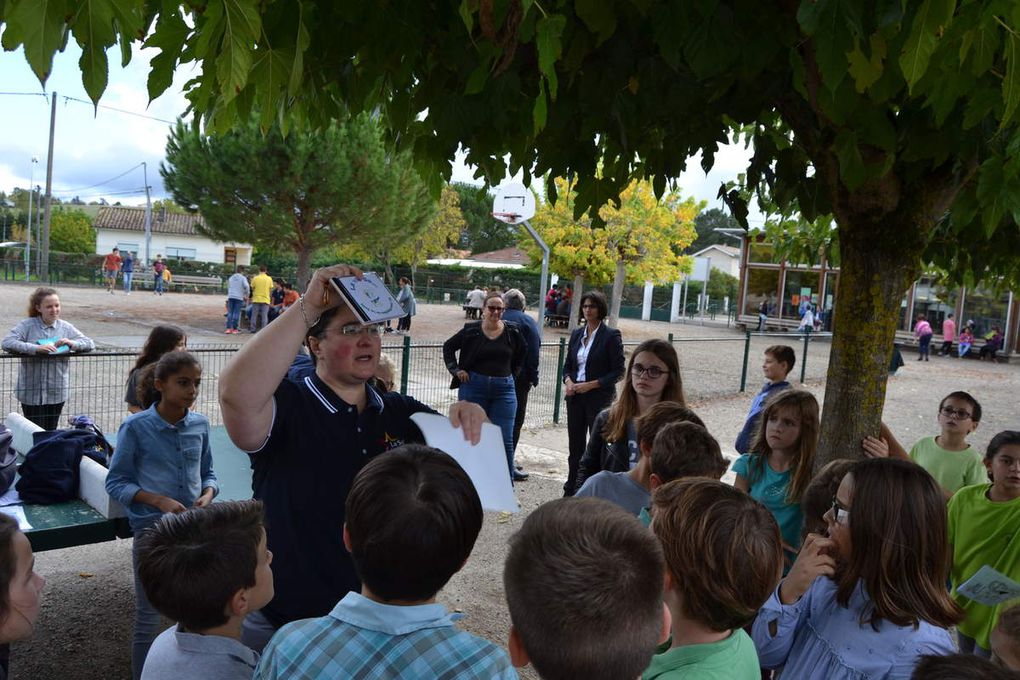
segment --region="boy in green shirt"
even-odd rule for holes
[[[940,402],[937,417],[942,432],[938,436],[922,438],[907,452],[883,422],[880,438],[866,437],[863,446],[865,454],[870,457],[895,457],[915,462],[929,472],[940,485],[947,500],[963,487],[987,482],[987,476],[981,454],[966,441],[967,436],[976,430],[981,420],[982,410],[976,399],[967,392],[957,391],[949,394]]]
[[[672,637],[660,650],[642,676],[643,680],[678,680],[682,678],[705,680],[759,680],[761,673],[754,644],[744,629],[773,591],[782,574],[783,552],[778,525],[770,512],[751,497],[727,484],[706,478],[688,478],[670,482],[657,489],[653,495],[654,517],[652,529],[661,542],[666,562],[664,599],[671,613]]]

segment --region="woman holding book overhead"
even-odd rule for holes
[[[28,317],[12,328],[2,342],[2,349],[10,353],[22,355],[15,393],[25,417],[46,430],[57,429],[59,418],[69,394],[69,352],[89,352],[95,348],[94,342],[69,323],[60,319],[60,300],[55,288],[39,287],[29,296]]]
[[[483,408],[488,418],[501,429],[509,471],[513,477],[513,431],[517,405],[515,378],[524,364],[527,347],[525,338],[516,324],[501,320],[505,305],[501,293],[494,291],[485,296],[481,321],[468,323],[443,344],[443,360],[453,377],[450,388],[459,388],[459,399],[477,404]]]

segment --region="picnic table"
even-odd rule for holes
[[[125,517],[107,517],[80,498],[62,503],[45,505],[25,504],[21,506],[32,529],[25,532],[35,552],[90,544],[132,537],[132,532]],[[223,425],[211,428],[211,445],[213,456],[213,465],[221,489],[216,501],[248,499],[252,497],[250,460],[246,454],[238,449],[230,440]],[[115,445],[115,435],[106,435],[111,443]]]

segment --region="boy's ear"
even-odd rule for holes
[[[976,422],[973,422],[972,425],[970,432],[972,433],[977,430],[980,424],[980,421]]]
[[[661,487],[663,483],[660,477],[655,473],[651,473],[649,477],[649,487],[651,491],[655,491],[660,485]]]
[[[228,618],[241,617],[245,616],[253,611],[249,606],[247,594],[247,589],[241,588],[235,592],[226,605],[226,609],[225,614]]]
[[[662,627],[658,644],[662,644],[669,640],[671,633],[671,626],[672,622],[669,608],[664,601],[662,604]]]
[[[525,648],[515,627],[511,624],[508,643],[508,650],[512,665],[517,668],[522,668],[526,666],[530,663],[530,658]]]
[[[351,539],[346,522],[345,522],[343,526],[342,533],[342,537],[344,546],[348,552],[352,552],[351,547],[352,544]]]
[[[645,457],[651,457],[652,444],[642,440],[639,442],[639,446],[640,454]]]

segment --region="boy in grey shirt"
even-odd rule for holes
[[[166,514],[140,537],[138,574],[150,602],[161,614],[179,622],[155,638],[147,655],[141,676],[142,680],[179,680],[185,677],[199,677],[210,680],[251,680],[260,656],[240,642],[241,625],[245,616],[267,604],[273,597],[272,553],[267,549],[261,501],[252,500],[218,503],[177,514]]]

